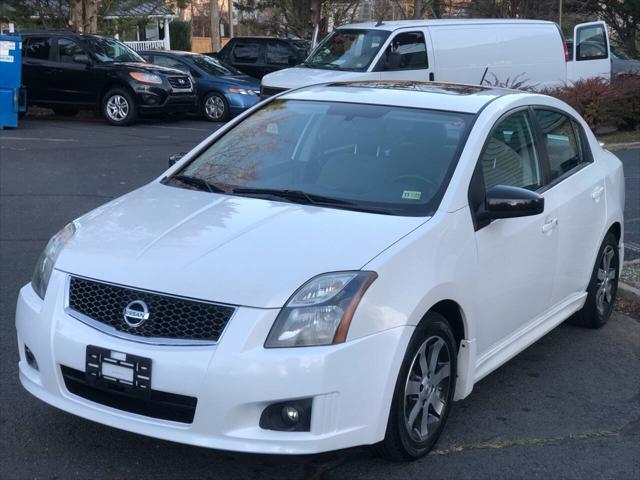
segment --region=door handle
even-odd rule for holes
[[[558,224],[558,220],[557,216],[552,218],[547,218],[544,223],[542,227],[542,231],[543,233],[547,233],[554,229]]]
[[[605,189],[604,186],[598,186],[592,191],[591,196],[591,197],[594,201],[598,202],[600,198],[604,192]]]

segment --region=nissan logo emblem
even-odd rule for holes
[[[124,322],[130,327],[134,328],[139,326],[147,320],[150,316],[149,311],[149,307],[144,301],[140,300],[134,300],[127,304],[124,310]]]

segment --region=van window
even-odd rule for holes
[[[64,63],[74,63],[73,59],[75,55],[85,54],[84,53],[83,49],[76,43],[70,39],[60,38],[57,43],[58,43],[58,61]]]
[[[608,47],[604,27],[601,25],[592,25],[578,28],[577,33],[577,43],[576,56],[578,61],[588,60],[603,59],[608,58]]]
[[[25,49],[25,56],[28,58],[42,60],[49,60],[51,41],[50,37],[32,37],[28,39],[27,47]]]
[[[530,120],[527,111],[522,110],[508,116],[495,127],[482,155],[481,162],[485,183],[486,191],[498,185],[511,186],[536,190],[541,187],[541,171]]]
[[[544,143],[549,161],[550,177],[548,181],[552,182],[564,176],[576,167],[591,162],[586,155],[582,144],[581,127],[573,120],[558,111],[545,109],[535,109],[535,114],[539,125],[544,137]]]
[[[337,70],[360,71],[366,71],[369,66],[380,50],[390,34],[390,31],[355,29],[336,29],[323,40],[304,63],[307,67]]]
[[[238,41],[235,46],[233,51],[232,56],[235,62],[242,63],[256,63],[258,59],[260,47],[258,43],[242,42]]]
[[[291,51],[287,45],[281,42],[275,41],[268,41],[266,45],[266,64],[283,65],[288,65],[291,63],[289,61],[291,57],[295,57],[294,53]]]
[[[426,47],[424,36],[422,32],[408,32],[401,33],[394,37],[389,45],[381,62],[384,64],[384,70],[388,71],[411,70],[425,69],[428,68],[428,63]]]

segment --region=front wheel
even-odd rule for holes
[[[570,323],[590,328],[600,328],[606,324],[611,315],[617,294],[619,271],[619,251],[618,242],[614,234],[608,233],[601,245],[587,290],[587,297],[584,307],[570,319]]]
[[[120,126],[132,125],[137,120],[137,107],[132,95],[127,90],[116,88],[111,90],[104,96],[102,104],[102,111],[105,118],[111,125]]]
[[[454,336],[446,319],[438,313],[430,312],[417,327],[409,344],[397,381],[388,422],[385,438],[377,447],[383,456],[396,461],[418,459],[427,454],[437,441],[445,425],[453,400],[457,367],[457,360]]]
[[[228,120],[229,116],[229,107],[225,97],[215,92],[211,92],[205,97],[202,108],[202,113],[207,120],[215,122],[222,122]]]

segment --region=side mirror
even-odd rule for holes
[[[501,185],[497,185],[490,189],[486,194],[484,207],[478,214],[478,220],[488,220],[504,218],[513,218],[537,215],[543,213],[544,209],[544,198],[537,193],[523,188]]]
[[[187,152],[179,152],[181,153],[177,153],[170,156],[168,161],[169,167],[171,167],[181,159],[186,153]]]
[[[385,64],[385,69],[388,70],[395,70],[399,68],[401,63],[401,56],[398,52],[388,52]]]
[[[76,63],[88,65],[91,65],[91,61],[88,55],[84,54],[77,54],[73,56],[73,62]]]

